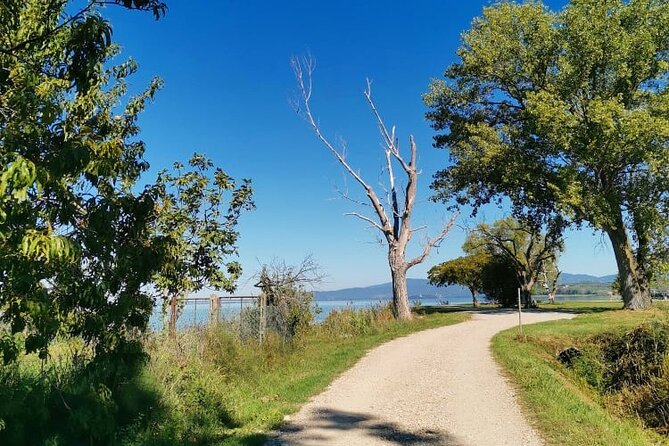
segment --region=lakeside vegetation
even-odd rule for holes
[[[145,343],[149,358],[134,380],[124,385],[122,397],[90,398],[85,385],[76,385],[77,366],[65,357],[71,346],[61,344],[62,358],[43,371],[37,358],[30,355],[14,367],[0,368],[0,419],[5,420],[0,435],[3,444],[46,444],[53,445],[80,444],[95,438],[96,444],[121,444],[129,446],[202,444],[243,445],[263,444],[267,430],[278,427],[286,415],[293,413],[310,397],[324,389],[335,377],[350,367],[370,349],[386,341],[418,331],[456,323],[468,319],[469,314],[453,309],[434,311],[418,311],[410,322],[395,320],[389,307],[355,310],[349,308],[333,311],[322,324],[312,326],[287,343],[277,336],[268,336],[262,345],[254,340],[242,341],[224,326],[186,330],[179,333],[175,341],[166,336],[150,336]],[[69,401],[70,413],[62,413],[61,397]]]
[[[243,270],[237,258],[240,217],[255,208],[251,181],[232,177],[205,155],[195,154],[162,170],[158,162],[151,166],[139,124],[141,115],[163,84],[157,77],[140,89],[132,79],[139,66],[132,58],[123,59],[111,25],[132,11],[149,12],[158,20],[168,12],[162,0],[31,0],[7,0],[0,5],[0,160],[0,444],[49,446],[95,444],[130,446],[224,444],[260,444],[266,433],[376,345],[404,334],[467,320],[468,314],[434,308],[410,311],[406,272],[424,261],[454,225],[455,217],[427,237],[416,258],[405,257],[413,234],[425,228],[411,226],[420,170],[416,141],[409,135],[406,153],[400,150],[395,126],[386,126],[372,98],[370,81],[364,94],[380,130],[387,180],[378,186],[347,162],[345,144],[329,139],[311,110],[313,59],[292,59],[298,90],[296,109],[366,198],[370,214],[348,212],[371,226],[386,244],[393,299],[390,307],[333,311],[322,324],[313,324],[312,295],[303,288],[312,264],[260,272],[257,286],[262,290],[254,320],[257,336],[243,336],[223,324],[177,332],[178,299],[205,289],[235,291]],[[512,329],[495,337],[493,350],[521,390],[527,409],[553,444],[668,444],[669,420],[669,308],[652,302],[654,282],[666,279],[669,260],[669,1],[579,0],[554,13],[540,2],[499,2],[487,7],[463,35],[456,59],[424,96],[436,146],[449,151],[433,178],[431,200],[452,211],[468,208],[473,218],[491,204],[514,216],[477,224],[465,241],[466,259],[444,261],[431,279],[439,284],[460,283],[470,289],[474,306],[479,292],[505,307],[516,306],[518,288],[526,307],[532,306],[531,293],[537,283],[548,290],[551,302],[558,292],[558,262],[567,229],[587,227],[608,237],[618,266],[617,286],[625,308],[644,312],[613,311],[620,303],[553,305],[547,308],[582,313],[576,319],[528,327],[520,338]],[[170,335],[151,333],[148,324],[156,300],[171,298]],[[289,192],[273,191],[282,208],[293,212],[304,182]],[[283,330],[266,329],[269,307],[280,312]],[[295,149],[295,166],[312,171],[305,155]],[[225,152],[223,161],[234,164],[235,151]],[[560,362],[555,357],[567,350],[574,354]],[[284,235],[267,223],[262,230]]]
[[[606,374],[604,349],[608,342],[616,342],[650,321],[669,321],[669,304],[656,302],[651,310],[640,312],[621,311],[619,302],[574,302],[539,306],[543,309],[574,312],[579,315],[573,319],[548,322],[524,327],[524,336],[519,338],[517,328],[504,331],[493,338],[492,349],[495,356],[519,389],[522,403],[529,418],[537,424],[549,444],[562,445],[598,445],[623,444],[628,445],[669,444],[669,439],[646,427],[642,418],[620,406],[619,393],[592,384]],[[558,361],[557,354],[571,346],[584,353],[580,363],[571,367]],[[637,374],[638,379],[645,379],[643,364],[638,361],[632,364],[622,358],[617,361],[631,374]],[[638,388],[627,386],[624,390],[628,399]],[[634,349],[630,354],[643,355],[642,349]],[[666,348],[661,354],[666,363],[667,353]],[[588,358],[602,358],[587,363]],[[609,370],[616,369],[610,363]],[[665,337],[665,348],[669,340]]]

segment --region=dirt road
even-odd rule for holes
[[[495,333],[518,324],[517,312],[493,312],[488,314],[475,313],[469,322],[421,332],[389,342],[371,351],[351,369],[334,381],[326,391],[315,397],[290,418],[288,424],[269,441],[268,445],[343,445],[352,446],[375,445],[408,445],[527,446],[542,445],[543,441],[521,413],[512,387],[502,375],[490,352],[490,341]],[[528,313],[523,313],[523,322],[528,324],[572,316],[564,313]]]

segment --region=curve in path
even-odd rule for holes
[[[490,351],[490,339],[498,332],[516,325],[518,321],[517,313],[498,311],[487,313],[475,313],[470,321],[417,333],[386,343],[372,350],[352,368],[340,376],[322,393],[315,397],[292,416],[287,424],[268,441],[268,446],[347,445],[397,445],[528,446],[543,445],[541,438],[521,413],[513,388],[502,374]],[[573,317],[563,313],[527,312],[523,314],[523,324]]]

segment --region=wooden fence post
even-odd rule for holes
[[[259,298],[259,342],[262,344],[264,340],[266,327],[266,320],[267,314],[266,316],[267,304],[267,298],[264,292],[261,292]]]
[[[215,325],[219,323],[220,313],[220,299],[217,295],[213,294],[210,297],[210,310],[209,321],[210,325]]]
[[[177,309],[177,300],[176,296],[172,296],[170,303],[170,308],[169,331],[169,336],[174,339],[176,336]]]
[[[518,288],[518,312],[519,328],[519,332],[522,336],[523,332],[522,323],[522,318],[521,313],[522,315],[521,304],[521,288]]]

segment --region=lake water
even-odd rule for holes
[[[316,321],[321,323],[333,309],[352,308],[359,309],[388,304],[391,298],[387,299],[351,300],[317,300],[315,304],[317,312]],[[203,325],[208,322],[209,314],[209,301],[204,300],[200,301],[189,301],[182,311],[177,323],[178,328],[196,325]],[[250,299],[233,299],[229,301],[221,299],[219,319],[235,319],[243,309],[256,306],[258,301]],[[424,306],[431,305],[442,305],[446,304],[455,305],[467,303],[471,303],[471,297],[460,297],[451,299],[423,298],[410,298],[410,304],[415,305],[419,303]],[[150,325],[155,329],[160,329],[162,325],[161,309],[157,307],[151,318]]]
[[[319,310],[316,319],[317,323],[323,321],[332,310],[346,308],[371,308],[372,306],[385,305],[390,302],[390,298],[385,299],[351,300],[317,300],[315,304]],[[209,301],[190,301],[183,310],[177,324],[178,328],[196,325],[205,325],[209,318]],[[220,306],[220,319],[235,319],[244,308],[257,306],[257,301],[253,299],[232,299],[228,301],[222,300]],[[451,297],[447,299],[430,297],[426,298],[411,298],[409,303],[413,306],[419,303],[423,306],[471,304],[471,296],[462,296],[458,297]],[[601,295],[558,295],[555,302],[590,301],[608,301],[609,297]],[[151,327],[158,330],[162,327],[162,319],[160,307],[156,307],[150,322]],[[537,295],[533,299],[546,302],[547,296]]]

